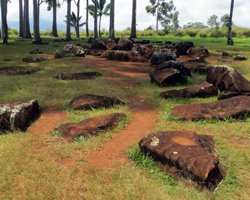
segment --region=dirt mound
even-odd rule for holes
[[[8,67],[0,68],[0,75],[29,75],[36,72],[37,71],[39,70],[29,67],[24,67],[14,66],[10,66],[12,67]]]
[[[250,96],[237,96],[235,97],[218,101],[213,103],[191,104],[178,106],[173,109],[172,114],[175,117],[179,119],[188,120],[214,119],[223,120],[228,118],[241,119],[250,116]]]
[[[169,168],[175,169],[176,173],[185,177],[190,178],[196,181],[200,184],[204,185],[211,189],[216,187],[224,177],[224,174],[222,170],[218,159],[214,155],[214,144],[213,140],[211,136],[205,135],[199,135],[195,133],[176,131],[174,132],[159,132],[151,134],[147,137],[142,139],[139,144],[140,148],[143,153],[151,155],[162,166],[165,171],[169,171]]]
[[[58,131],[62,134],[60,135],[67,140],[73,142],[76,137],[83,136],[84,138],[88,138],[99,134],[103,132],[111,129],[117,126],[119,121],[126,116],[122,113],[117,113],[113,114],[97,117],[84,120],[78,123],[67,123],[63,125],[56,129]]]
[[[75,73],[65,74],[61,74],[55,77],[58,79],[63,80],[80,80],[93,79],[97,77],[102,76],[102,74],[98,72],[83,72],[79,73]]]

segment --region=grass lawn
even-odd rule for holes
[[[87,140],[78,141],[70,144],[63,140],[55,133],[35,135],[17,132],[5,134],[0,134],[0,199],[16,199],[21,200],[32,199],[86,199],[90,200],[105,199],[124,199],[132,200],[143,199],[148,200],[171,199],[249,199],[250,193],[250,119],[243,121],[235,121],[229,120],[221,122],[215,121],[184,122],[173,119],[170,115],[171,108],[180,104],[216,101],[216,97],[205,99],[166,100],[159,97],[159,93],[168,89],[185,87],[181,86],[162,88],[151,84],[149,78],[139,78],[140,85],[133,87],[126,87],[120,84],[111,84],[105,80],[106,72],[92,66],[85,65],[83,57],[82,63],[74,62],[75,58],[53,59],[53,54],[55,50],[64,46],[64,42],[54,42],[50,39],[46,39],[49,45],[34,46],[29,40],[24,41],[12,39],[9,45],[0,45],[0,68],[10,66],[31,66],[40,70],[29,76],[0,76],[0,104],[15,101],[37,99],[42,108],[56,106],[69,114],[69,121],[77,122],[90,117],[117,112],[123,112],[127,114],[127,118],[122,121],[116,129]],[[131,119],[128,106],[120,106],[109,109],[99,109],[86,112],[77,112],[69,109],[68,104],[73,97],[89,93],[94,94],[115,96],[127,102],[130,96],[138,96],[144,99],[147,103],[151,104],[158,113],[158,119],[153,131],[189,130],[202,134],[213,135],[215,142],[217,155],[220,159],[227,174],[225,179],[215,191],[199,190],[190,180],[175,180],[166,178],[154,167],[137,165],[133,161],[125,164],[116,166],[112,169],[94,169],[87,164],[86,155],[91,151],[102,146],[105,141],[111,140],[114,135],[125,127]],[[227,47],[225,38],[193,38],[185,37],[179,38],[171,36],[159,37],[138,38],[143,39],[170,41],[191,40],[197,45],[207,46],[214,54],[223,51],[227,51],[232,54],[242,54],[250,57],[250,39],[236,38],[234,47]],[[81,72],[84,71],[99,71],[105,75],[94,80],[68,81],[56,80],[55,76],[63,72]],[[250,59],[248,61],[224,63],[219,60],[208,60],[212,64],[220,64],[232,66],[250,81]],[[51,59],[44,62],[32,64],[23,63],[21,59],[28,55],[29,51],[37,48],[41,49],[45,54],[39,55]],[[197,83],[206,77],[195,74],[189,84]],[[132,151],[139,151],[136,143]],[[75,44],[85,42],[76,39]],[[12,61],[3,61],[8,58]]]

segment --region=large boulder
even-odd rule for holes
[[[106,51],[100,56],[106,58],[109,60],[124,61],[141,62],[146,62],[146,59],[142,56],[139,55],[137,51],[127,51],[113,50],[110,50]]]
[[[22,58],[23,63],[24,62],[31,63],[42,62],[48,60],[46,58],[42,57],[36,57],[29,56]]]
[[[191,76],[191,72],[189,68],[188,68],[182,63],[171,60],[169,61],[167,61],[160,64],[155,67],[155,69],[159,70],[172,68],[173,69],[179,70],[183,75],[187,76]]]
[[[202,74],[206,75],[212,66],[207,66],[206,64],[195,62],[185,62],[184,65],[193,72],[195,73]]]
[[[219,183],[223,180],[224,176],[224,170],[223,172],[219,159],[213,154],[215,153],[214,142],[211,136],[205,135],[199,135],[193,132],[179,131],[170,131],[168,132],[159,132],[151,134],[147,137],[143,138],[139,143],[140,148],[142,152],[146,155],[152,156],[154,160],[158,162],[165,172],[169,172],[171,171],[178,175],[184,176],[186,178],[190,178],[195,181],[199,184],[208,187],[209,189],[213,189],[217,187]]]
[[[30,121],[35,119],[39,114],[40,112],[38,103],[35,99],[27,102],[19,102],[8,104],[6,104],[0,105],[0,131],[17,131],[21,130],[22,131],[26,129],[29,124]]]
[[[61,135],[64,138],[68,141],[72,142],[76,138],[80,136],[87,138],[94,136],[116,127],[117,126],[119,121],[126,116],[122,113],[117,113],[113,114],[97,117],[84,120],[78,123],[67,123],[63,125],[62,125],[56,129]]]
[[[250,96],[238,96],[230,98],[211,103],[192,104],[176,106],[173,110],[171,114],[175,117],[179,119],[186,120],[201,120],[205,119],[208,120],[212,119],[223,120],[230,118],[238,119],[242,119],[250,116]]]
[[[170,50],[166,50],[162,51],[155,51],[152,56],[150,60],[150,62],[154,65],[158,65],[164,62],[172,60],[176,60],[177,55],[176,54],[174,51]]]
[[[65,74],[61,74],[55,77],[58,79],[63,80],[82,80],[93,79],[97,77],[102,76],[102,74],[98,72],[83,72],[79,73],[75,73]]]
[[[160,86],[164,86],[175,85],[181,83],[185,83],[187,82],[187,78],[185,74],[184,76],[179,70],[171,68],[167,69],[162,69],[160,70],[156,69],[150,73],[151,82],[155,83]]]
[[[197,85],[189,87],[179,90],[171,90],[164,92],[163,92],[159,95],[167,99],[168,98],[197,98],[195,97],[203,98],[213,96],[219,95],[218,94],[217,88],[213,85],[205,81]]]
[[[139,55],[144,56],[147,60],[151,58],[156,49],[155,48],[154,46],[150,44],[146,45],[139,44],[135,44],[132,50],[133,51],[139,52],[138,53]]]
[[[230,67],[226,66],[220,66],[211,68],[210,69],[207,74],[206,80],[210,83],[215,85],[220,91],[242,92],[249,92],[250,90],[250,82],[234,69]]]
[[[250,92],[224,92],[220,93],[220,95],[218,96],[218,100],[221,100],[231,98],[237,96],[250,96]]]
[[[92,42],[91,49],[100,50],[107,50],[107,48],[104,40],[95,40]]]
[[[87,110],[95,108],[99,108],[106,107],[104,108],[112,107],[116,105],[123,105],[124,103],[120,100],[116,98],[112,97],[103,96],[87,94],[87,95],[80,96],[73,99],[70,103],[70,107],[76,110]]]
[[[201,47],[192,47],[188,49],[187,54],[189,56],[196,59],[204,59],[210,56],[210,54],[207,48],[203,46]]]
[[[191,48],[194,47],[194,43],[190,41],[186,41],[184,42],[180,42],[172,44],[172,47],[175,49],[178,56],[181,55],[187,55],[187,51]]]
[[[234,60],[237,61],[246,61],[248,58],[246,56],[242,55],[239,55],[235,56]]]
[[[29,75],[36,72],[38,70],[31,67],[24,67],[14,66],[10,66],[12,67],[8,67],[0,68],[0,75]]]
[[[113,50],[129,51],[131,51],[133,47],[133,42],[131,40],[124,38],[120,38],[120,39],[117,46],[116,44],[112,49]]]

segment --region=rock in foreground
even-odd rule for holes
[[[86,95],[80,96],[73,99],[70,103],[70,107],[76,110],[88,110],[94,108],[99,108],[106,107],[104,108],[112,107],[116,105],[121,105],[125,104],[120,100],[112,97],[110,97],[95,95],[88,94]]]
[[[12,67],[8,67],[0,68],[0,75],[29,75],[36,72],[38,70],[30,67],[24,67],[14,66],[10,66]]]
[[[250,96],[238,96],[230,98],[211,103],[193,104],[183,105],[177,106],[173,109],[172,114],[175,117],[179,119],[186,120],[193,120],[214,119],[223,120],[228,118],[241,119],[245,118],[250,116]]]
[[[179,90],[171,90],[164,92],[163,91],[160,95],[165,98],[194,98],[198,97],[202,98],[219,95],[216,87],[209,83],[205,81],[197,85],[189,87]]]
[[[20,130],[22,131],[26,129],[29,122],[34,119],[38,116],[40,112],[38,103],[36,100],[32,100],[28,102],[22,102],[0,105],[0,131],[11,131]]]
[[[60,135],[68,141],[73,142],[76,137],[83,136],[84,138],[88,138],[99,134],[103,132],[111,129],[116,127],[117,126],[119,121],[126,116],[122,113],[117,113],[113,114],[97,117],[84,120],[78,123],[67,123],[63,125],[56,129],[62,134]]]
[[[214,156],[214,143],[212,137],[207,135],[199,135],[195,133],[177,131],[173,132],[159,132],[151,134],[147,137],[142,139],[139,143],[140,148],[142,152],[151,156],[162,166],[164,171],[168,171],[173,170],[178,174],[191,179],[211,189],[215,188],[220,183],[224,176],[223,170],[220,165],[219,159]]]
[[[93,79],[97,77],[102,76],[102,74],[98,72],[81,72],[83,73],[78,73],[62,74],[59,75],[55,78],[62,80],[82,80]]]

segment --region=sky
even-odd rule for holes
[[[220,17],[225,14],[229,12],[230,4],[231,0],[174,0],[174,3],[177,9],[180,13],[179,17],[180,25],[182,26],[189,22],[203,22],[205,25],[210,15],[216,14]],[[117,30],[121,30],[125,29],[131,25],[132,5],[132,0],[115,0],[115,27]],[[233,20],[236,25],[250,28],[250,0],[236,0],[235,3],[234,15]],[[149,3],[149,0],[137,0],[137,28],[141,30],[151,26],[155,27],[155,17],[146,13],[145,8]],[[10,23],[10,27],[17,28],[18,24],[18,0],[12,0],[8,10],[8,19]],[[41,5],[41,29],[50,29],[51,27],[52,14],[51,11],[47,11],[46,5]],[[66,3],[63,3],[61,7],[58,11],[58,19],[59,29],[64,29],[65,25],[64,21],[66,12]],[[102,28],[108,29],[109,25],[109,18],[104,16],[102,23]],[[85,0],[81,0],[81,14],[83,17],[83,21],[85,18]],[[30,0],[30,11],[31,25],[32,23],[32,1]],[[90,17],[90,28],[92,28],[94,18]],[[75,11],[76,7],[72,0],[72,10]]]

